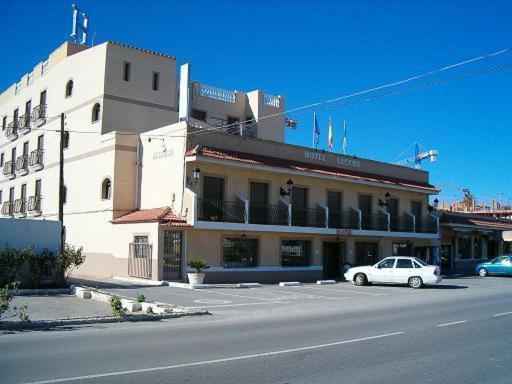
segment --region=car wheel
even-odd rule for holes
[[[486,277],[488,274],[488,272],[486,268],[480,268],[478,271],[478,275],[482,277]]]
[[[367,278],[365,274],[359,273],[360,274],[356,274],[355,278],[354,276],[354,281],[357,286],[362,286],[367,284]]]
[[[408,283],[411,288],[418,289],[422,287],[423,286],[423,282],[421,278],[416,276],[417,277],[412,277],[410,278]]]

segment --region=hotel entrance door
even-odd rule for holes
[[[323,242],[323,278],[328,279],[338,279],[342,277],[343,272],[342,267],[344,260],[344,254],[345,244],[341,242]]]

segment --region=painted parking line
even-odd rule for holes
[[[314,299],[319,298],[329,299],[338,300],[343,300],[348,298],[344,297],[335,297],[319,295],[314,295],[296,292],[292,292],[284,290],[277,290],[261,288],[258,288],[258,290],[272,292],[289,294],[293,295],[298,296],[301,298],[310,298]]]
[[[316,290],[322,290],[338,292],[346,292],[350,293],[366,295],[373,296],[388,296],[388,294],[386,293],[374,293],[358,291],[341,288],[338,289],[334,288],[329,288],[313,287],[303,286],[301,287],[296,287],[298,288],[302,288]]]
[[[496,317],[504,316],[508,315],[512,315],[512,312],[506,312],[502,313],[494,314],[491,316]]]
[[[229,296],[242,298],[254,300],[259,300],[268,302],[272,302],[277,301],[273,298],[265,298],[250,296],[236,294],[223,292],[220,292],[212,290],[208,290],[202,289],[201,292],[205,292]]]
[[[460,320],[462,321],[449,322],[451,323],[438,324],[437,327],[442,327],[455,325],[465,323],[469,320]]]
[[[200,366],[259,358],[278,355],[282,355],[299,352],[312,350],[329,348],[330,347],[381,339],[404,334],[405,332],[390,333],[354,339],[344,340],[323,344],[313,345],[289,349],[279,350],[254,354],[229,357],[212,360],[208,360],[179,364],[121,371],[117,371],[79,376],[30,382],[23,384],[49,384],[73,381],[88,380],[93,379],[127,375],[141,373],[171,370],[175,369]]]
[[[197,306],[185,306],[182,308],[191,309],[196,309],[217,308],[233,307],[246,306],[261,305],[282,304],[289,304],[292,302],[280,301],[274,301],[270,302],[258,302],[248,303],[226,304],[213,305]]]

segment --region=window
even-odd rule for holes
[[[423,215],[423,203],[420,201],[411,201],[411,212],[417,219],[421,219]]]
[[[7,116],[4,116],[2,120],[2,131],[5,131],[7,124]]]
[[[3,167],[4,165],[4,153],[0,154],[0,167]]]
[[[70,140],[70,135],[68,131],[65,131],[64,134],[63,147],[64,149],[68,149],[69,148]]]
[[[206,121],[206,113],[205,111],[195,110],[197,109],[192,109],[191,112],[191,117],[198,120],[202,121]]]
[[[93,123],[99,121],[100,119],[100,114],[101,108],[99,103],[97,103],[93,106],[92,111],[92,115],[91,120]]]
[[[69,80],[66,85],[65,96],[67,98],[71,97],[73,92],[73,80]]]
[[[152,88],[154,91],[158,91],[159,89],[159,72],[153,72],[152,79]]]
[[[396,269],[397,268],[413,268],[413,265],[412,260],[406,259],[397,259]]]
[[[257,240],[253,239],[239,238],[225,238],[223,241],[223,264],[224,268],[236,268],[257,267]]]
[[[37,148],[38,150],[42,150],[44,147],[44,135],[40,135],[39,137],[38,135],[37,142]]]
[[[40,106],[42,106],[46,105],[46,90],[45,90],[40,93]]]
[[[31,104],[31,100],[29,101],[27,101],[25,107],[25,112],[26,116],[30,116],[32,109]]]
[[[4,203],[3,202],[2,190],[0,190],[0,204]]]
[[[458,237],[457,257],[460,259],[469,259],[470,257],[471,245],[471,239],[468,237],[460,237],[459,239]]]
[[[111,180],[108,178],[106,178],[102,183],[102,193],[101,191],[102,199],[105,200],[110,200],[111,196]]]
[[[147,235],[138,235],[134,236],[134,243],[139,244],[147,244],[149,243],[149,239]]]
[[[412,255],[412,247],[410,243],[393,243],[393,256],[408,256]]]
[[[130,81],[131,67],[131,63],[125,61],[123,64],[123,80],[126,81]]]
[[[296,240],[283,240],[281,244],[281,266],[309,266],[310,262],[309,260],[310,250],[310,241]]]
[[[378,243],[368,242],[356,242],[356,261],[355,265],[372,265],[376,263],[378,259]]]
[[[416,261],[413,262],[414,268],[422,268],[422,265]]]
[[[393,268],[395,263],[395,259],[393,258],[389,258],[391,259],[386,259],[379,263],[378,266],[379,269],[389,269]]]

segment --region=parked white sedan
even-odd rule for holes
[[[363,266],[350,268],[344,275],[347,281],[350,281],[359,286],[369,283],[403,284],[407,284],[412,288],[420,288],[425,284],[438,284],[442,279],[439,267],[430,265],[418,258],[414,257],[388,257],[372,266]]]

